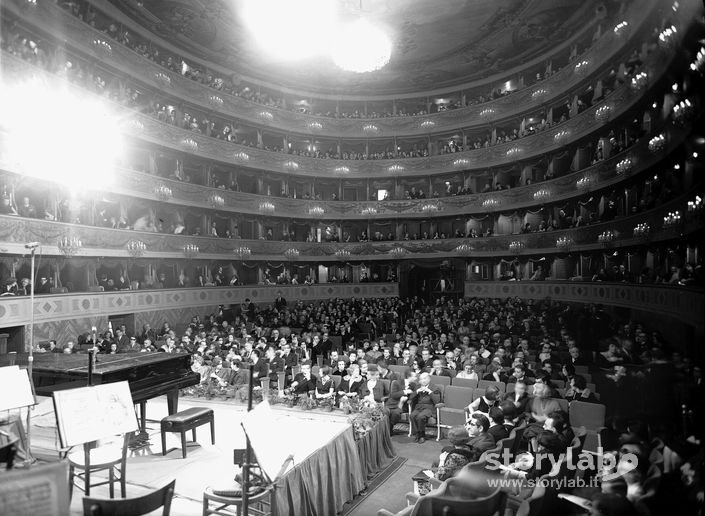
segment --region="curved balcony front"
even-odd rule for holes
[[[689,325],[695,325],[702,333],[705,308],[705,293],[700,289],[693,289],[663,285],[647,285],[620,283],[593,283],[562,281],[527,281],[517,282],[495,281],[481,282],[465,281],[465,297],[498,299],[517,298],[524,300],[543,300],[549,298],[556,301],[591,304],[621,307],[670,316]]]
[[[3,242],[3,252],[7,254],[25,254],[24,244],[32,240],[42,243],[42,254],[61,256],[58,240],[68,235],[78,238],[83,243],[76,256],[93,257],[131,257],[126,248],[131,240],[139,240],[145,244],[144,258],[182,258],[210,260],[239,260],[235,253],[236,248],[247,247],[251,253],[245,260],[287,260],[286,250],[295,249],[299,252],[290,261],[359,261],[467,257],[490,257],[526,255],[546,255],[643,245],[647,243],[673,240],[702,229],[704,225],[702,211],[692,216],[684,215],[679,224],[664,226],[664,217],[673,211],[688,214],[687,202],[695,197],[696,191],[691,192],[647,212],[610,221],[577,228],[519,235],[511,234],[471,239],[451,239],[395,241],[352,243],[321,243],[234,239],[160,234],[129,230],[109,229],[0,215],[0,238]],[[634,227],[638,224],[647,224],[652,229],[647,235],[633,236]],[[600,244],[598,237],[608,231],[616,235],[616,240]],[[558,248],[556,243],[559,238],[570,239],[570,248]],[[524,245],[518,252],[510,251],[509,244],[518,241]],[[198,248],[197,254],[186,255],[184,248],[188,245]],[[344,249],[345,255],[337,252]]]
[[[128,169],[120,169],[118,182],[110,188],[110,192],[134,198],[163,202],[182,207],[210,208],[209,199],[214,193],[223,199],[224,205],[218,208],[219,212],[237,213],[299,219],[334,219],[355,220],[402,218],[408,219],[476,215],[485,213],[513,211],[538,205],[537,192],[550,192],[550,203],[563,201],[607,188],[641,173],[656,164],[684,141],[688,135],[688,128],[670,127],[665,131],[667,146],[656,152],[649,150],[649,136],[644,136],[633,146],[621,153],[583,169],[551,180],[506,190],[469,195],[418,200],[358,201],[316,201],[267,196],[211,188],[159,177]],[[13,164],[5,160],[4,148],[0,140],[0,169],[13,173]],[[161,186],[168,186],[173,196],[166,200],[154,193]],[[615,165],[626,160],[632,165],[621,174]],[[323,210],[321,216],[312,216],[310,210],[313,205]],[[261,206],[264,201],[271,205],[266,213],[262,212]],[[493,201],[491,208],[486,208],[483,203],[489,200]]]
[[[586,81],[590,76],[576,73],[573,66],[567,66],[545,81],[496,100],[463,108],[427,115],[365,119],[338,119],[301,114],[288,110],[269,107],[218,91],[185,78],[162,67],[116,42],[106,45],[96,45],[95,41],[104,40],[105,35],[74,17],[61,8],[52,4],[42,4],[33,9],[22,10],[9,3],[8,8],[48,34],[86,53],[103,64],[154,89],[179,98],[206,111],[213,111],[225,116],[246,121],[283,132],[335,138],[357,138],[405,136],[419,136],[464,128],[475,128],[539,108],[559,98]],[[590,71],[594,72],[613,62],[615,55],[622,54],[634,45],[634,40],[647,37],[659,2],[651,0],[647,6],[635,5],[625,16],[630,25],[630,37],[619,36],[610,30],[579,59],[587,62]],[[375,131],[368,131],[371,124]]]

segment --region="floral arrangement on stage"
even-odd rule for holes
[[[311,410],[317,408],[317,403],[314,397],[310,396],[307,394],[303,394],[298,397],[297,406],[304,410]]]
[[[348,422],[352,424],[355,438],[357,441],[369,433],[376,424],[384,418],[384,412],[379,404],[371,402],[368,400],[362,400],[359,404],[359,408],[360,412],[349,418]]]
[[[334,409],[335,405],[335,401],[333,397],[327,397],[318,400],[318,405],[322,410],[330,412]]]

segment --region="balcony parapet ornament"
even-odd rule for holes
[[[677,30],[674,24],[660,32],[658,39],[658,43],[661,48],[668,49],[674,46]]]
[[[490,198],[483,201],[482,204],[483,209],[488,210],[486,211],[491,211],[498,208],[501,204],[501,200],[494,198]]]
[[[473,251],[473,247],[467,243],[463,243],[459,245],[454,249],[456,253],[460,256],[467,256],[471,255]]]
[[[601,122],[606,122],[610,117],[612,109],[610,105],[605,104],[599,107],[595,112],[595,119]]]
[[[688,99],[684,99],[677,104],[673,105],[671,117],[672,116],[673,123],[681,127],[686,126],[691,120],[695,111],[693,103]]]
[[[619,23],[613,28],[613,32],[616,36],[620,38],[624,37],[627,33],[628,32],[629,24],[626,20],[624,20]]]
[[[564,250],[568,250],[572,247],[573,243],[573,241],[570,237],[565,236],[558,238],[556,241],[556,248],[559,249]]]
[[[605,245],[608,245],[612,243],[616,238],[616,234],[613,230],[608,230],[598,235],[597,240],[598,238],[598,243]]]
[[[682,217],[680,211],[677,210],[670,212],[665,216],[663,218],[663,227],[668,228],[673,227],[681,223]]]
[[[653,137],[649,140],[648,147],[651,152],[656,153],[662,151],[665,147],[666,143],[666,139],[665,134],[661,133]]]
[[[548,201],[551,197],[552,196],[552,192],[548,189],[543,188],[537,191],[533,194],[533,199],[538,202],[544,203]]]
[[[593,180],[592,176],[588,175],[586,175],[576,181],[576,185],[579,189],[584,190],[586,190],[590,188],[592,184]]]
[[[584,59],[577,63],[574,68],[574,72],[580,77],[584,77],[587,75],[589,66],[589,61]]]
[[[335,255],[337,259],[342,260],[348,259],[350,257],[351,253],[348,249],[340,248],[335,251]]]
[[[616,172],[618,175],[622,175],[627,174],[631,172],[633,168],[633,161],[629,158],[625,158],[618,162],[615,167]]]
[[[107,56],[112,56],[113,50],[111,44],[104,40],[100,39],[96,39],[92,42],[97,51]]]
[[[244,260],[248,259],[251,255],[251,249],[248,247],[244,246],[240,246],[233,249],[233,251],[234,255],[238,257],[240,260]]]
[[[298,259],[300,255],[300,251],[298,249],[294,248],[289,248],[284,251],[284,256],[285,256],[287,260],[294,260]]]
[[[640,223],[635,226],[633,230],[633,236],[639,238],[647,237],[650,231],[650,225],[647,223]]]
[[[525,246],[524,242],[518,241],[513,241],[509,243],[508,247],[509,251],[515,254],[517,254],[521,252],[525,247]]]
[[[406,255],[409,251],[406,249],[402,247],[394,247],[388,251],[388,255],[389,254],[396,257],[400,257]]]
[[[163,184],[158,184],[154,189],[154,194],[161,200],[165,201],[169,200],[173,197],[173,193],[171,188]]]
[[[222,196],[217,193],[213,192],[208,197],[208,204],[214,208],[223,208],[225,204],[225,200]]]
[[[186,244],[183,248],[183,252],[186,257],[190,259],[197,257],[200,253],[200,249],[198,245],[194,244]]]
[[[172,87],[172,83],[171,79],[166,73],[162,72],[156,72],[154,75],[155,80],[160,84],[164,86]]]
[[[703,211],[703,199],[700,195],[696,195],[695,199],[692,201],[688,201],[687,206],[687,213],[692,216],[693,215],[700,215]]]
[[[135,239],[129,241],[126,245],[126,249],[129,255],[134,258],[141,257],[145,254],[147,250],[147,246],[143,241],[139,240],[133,240]]]
[[[648,74],[645,72],[640,72],[631,79],[630,86],[634,91],[639,91],[645,88],[648,83]]]
[[[78,253],[83,246],[81,239],[75,236],[65,236],[60,238],[57,244],[58,250],[68,258],[72,257]]]
[[[187,138],[182,141],[182,143],[183,147],[187,149],[188,151],[193,152],[197,151],[199,146],[198,147],[198,143],[193,139],[191,138]]]
[[[216,108],[222,108],[224,104],[224,100],[219,96],[214,94],[212,94],[208,96],[208,103]]]
[[[276,209],[274,204],[272,202],[268,201],[264,201],[259,203],[258,210],[259,211],[263,213],[273,213]]]

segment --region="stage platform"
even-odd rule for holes
[[[274,445],[285,447],[293,456],[293,462],[277,485],[278,515],[320,514],[325,516],[339,512],[345,504],[366,487],[368,481],[395,457],[385,420],[364,439],[356,442],[348,417],[340,412],[307,411],[275,405],[271,412],[272,421],[269,436]],[[176,479],[175,499],[171,514],[180,515],[201,514],[203,490],[209,486],[224,486],[230,484],[238,470],[233,461],[233,450],[246,447],[241,422],[246,413],[246,406],[229,401],[181,398],[179,408],[200,407],[212,408],[215,412],[216,444],[211,446],[208,425],[200,427],[197,431],[198,444],[188,442],[188,457],[182,460],[179,434],[167,434],[167,456],[161,455],[160,420],[168,414],[166,398],[160,397],[148,402],[147,428],[150,438],[149,446],[130,452],[127,465],[128,497],[138,496]],[[57,461],[59,442],[51,398],[40,398],[40,403],[33,409],[31,434],[33,455],[42,461]],[[81,493],[75,489],[71,514],[81,514]],[[107,487],[99,487],[92,495],[107,496]]]

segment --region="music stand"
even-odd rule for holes
[[[12,366],[0,367],[0,390],[3,394],[0,398],[0,411],[6,411],[28,407],[36,405],[36,400],[33,387],[27,370],[20,369],[16,364]],[[27,421],[27,427],[25,431],[26,445],[26,453],[25,462],[29,463],[34,462],[32,458],[30,447],[30,411],[28,408]],[[21,427],[21,414],[18,423]]]

